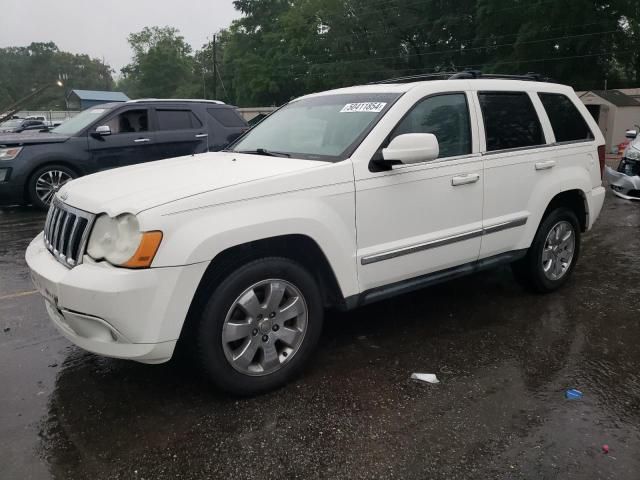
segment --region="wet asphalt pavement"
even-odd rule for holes
[[[61,337],[47,319],[42,299],[33,290],[22,255],[29,241],[41,228],[44,215],[22,208],[0,209],[0,479],[351,478],[638,479],[640,470],[640,205],[609,197],[595,229],[584,237],[582,255],[571,282],[559,292],[544,296],[527,293],[515,283],[508,268],[486,272],[347,313],[329,313],[320,349],[303,377],[279,391],[243,401],[220,394],[201,381],[185,361],[153,366],[98,357],[80,350]],[[409,381],[412,372],[436,373],[442,382],[436,386]],[[579,388],[585,395],[581,400],[565,400],[564,393],[567,388]]]

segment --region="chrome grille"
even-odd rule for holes
[[[69,267],[73,267],[81,263],[89,233],[95,216],[89,213],[69,206],[54,197],[46,218],[44,230],[44,241],[47,248],[56,258],[60,262]]]

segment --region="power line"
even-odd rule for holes
[[[347,61],[351,63],[356,63],[374,60],[385,60],[401,58],[418,57],[434,55],[439,55],[447,53],[462,53],[470,51],[487,50],[511,46],[541,43],[554,41],[559,42],[567,39],[615,33],[625,33],[617,30],[610,30],[612,31],[598,32],[565,36],[519,42],[473,47],[458,48],[452,49],[402,55],[398,55],[383,57],[372,56],[368,58]],[[339,63],[344,63],[339,61],[313,63],[312,66],[318,66]]]
[[[295,71],[290,74],[303,76],[308,75],[314,76],[333,75],[338,73],[323,72],[311,73],[308,70],[318,67],[326,66],[330,65],[343,67],[360,63],[365,61],[374,62],[385,60],[401,59],[405,59],[409,57],[436,55],[441,55],[444,53],[454,53],[458,55],[464,55],[467,51],[486,50],[490,50],[494,48],[501,48],[510,46],[531,44],[565,40],[588,36],[605,35],[613,33],[623,33],[616,30],[611,31],[599,32],[594,32],[587,34],[569,35],[528,41],[478,47],[473,47],[462,49],[457,48],[432,52],[426,52],[418,54],[398,55],[387,57],[379,57],[373,56],[364,59],[348,60],[337,60],[328,62],[314,63],[313,62],[303,63],[294,66],[290,63],[273,66],[284,71],[291,70],[291,67],[305,70]],[[399,70],[403,71],[420,70],[424,68],[406,69],[390,66],[384,70],[376,70],[379,72]],[[515,63],[523,63],[528,60],[520,60]],[[470,68],[478,64],[471,64],[466,66]],[[340,74],[344,74],[343,70]]]
[[[442,22],[436,22],[432,21],[426,22],[422,21],[411,25],[403,25],[395,27],[387,27],[380,29],[368,30],[361,32],[367,36],[377,33],[396,34],[401,32],[399,31],[420,27],[428,27],[442,24]],[[583,28],[596,25],[611,25],[613,21],[603,21],[584,24],[561,25],[547,30],[554,31],[564,29]],[[359,33],[353,32],[334,36],[329,33],[327,35],[326,40],[335,43],[341,40],[356,40]],[[516,37],[520,35],[520,31],[512,34],[494,35],[483,38],[476,38],[464,39],[470,42],[475,43],[509,37]],[[362,49],[348,52],[351,55],[363,55],[371,53],[371,49]],[[307,54],[304,56],[310,59],[315,58],[325,58],[326,54],[319,53],[317,54]],[[377,50],[376,53],[396,51],[397,47]],[[454,18],[446,24],[449,25],[455,24]],[[515,7],[511,7],[503,10],[510,10]],[[501,10],[494,10],[495,13]]]
[[[477,64],[459,65],[454,68],[458,71],[463,71],[467,69],[484,67],[489,66],[495,66],[520,63],[524,64],[531,63],[547,62],[581,58],[590,58],[618,54],[634,52],[636,50],[625,50],[627,51],[609,52],[604,52],[596,54],[577,55],[569,56],[532,59],[508,61],[497,61],[489,63]],[[353,72],[358,74],[381,73],[397,70],[405,72],[416,71],[427,74],[432,73],[440,73],[437,71],[426,71],[422,68],[396,69],[392,68],[388,68],[383,70],[377,70],[359,71]],[[317,76],[340,75],[344,75],[344,72],[320,72],[318,73],[303,73],[299,76]]]
[[[597,25],[611,25],[610,21],[605,22],[595,22],[584,24],[562,25],[546,30],[549,31],[553,31],[565,29],[570,29],[576,27],[585,27]],[[511,37],[517,37],[522,34],[519,32],[516,33],[499,35],[492,35],[491,37],[468,39],[475,43]],[[363,49],[361,50],[355,50],[348,52],[350,55],[365,54],[370,54],[372,49]],[[397,51],[398,47],[393,47],[376,50],[376,53],[395,51]],[[305,58],[326,57],[326,54],[304,54]],[[344,35],[343,38],[352,38],[354,36]],[[333,40],[343,37],[334,37],[330,39]]]

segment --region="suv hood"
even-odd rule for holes
[[[29,131],[25,131],[21,133],[0,133],[0,145],[13,146],[18,146],[34,144],[61,143],[67,141],[70,137],[49,132]]]
[[[74,180],[63,187],[57,195],[65,202],[74,207],[93,213],[105,212],[111,215],[115,215],[126,212],[134,213],[181,199],[268,178],[326,165],[326,162],[225,152],[211,152],[202,154],[163,160],[105,171]],[[238,200],[244,199],[241,193]]]

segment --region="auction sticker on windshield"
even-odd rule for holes
[[[349,103],[344,106],[340,111],[340,113],[378,113],[382,111],[386,105],[386,102],[363,102],[361,103]]]

